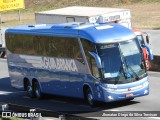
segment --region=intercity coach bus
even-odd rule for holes
[[[41,98],[45,94],[49,94],[72,97],[79,98],[86,100],[90,106],[95,105],[95,101],[109,102],[123,100],[131,100],[137,97],[144,96],[149,94],[149,79],[146,71],[146,67],[141,45],[138,41],[135,34],[127,28],[118,24],[82,23],[64,23],[62,24],[45,24],[25,25],[7,29],[6,34],[5,32],[7,51],[7,58],[11,84],[13,87],[26,90],[28,94],[31,98]]]

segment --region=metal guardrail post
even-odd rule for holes
[[[8,109],[8,104],[4,104],[3,106],[2,104],[2,111],[4,111]]]
[[[36,112],[36,109],[30,109],[30,113],[33,114]],[[30,120],[34,120],[34,118],[31,114],[30,119]]]
[[[11,116],[11,112],[7,112],[8,107],[9,108],[8,104],[4,104],[3,106],[2,104],[2,118],[10,118]]]
[[[59,120],[66,120],[66,119],[65,115],[59,115]]]

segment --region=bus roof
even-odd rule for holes
[[[117,24],[101,24],[95,23],[97,24],[89,23],[79,23],[75,22],[73,23],[54,24],[43,24],[27,25],[19,26],[12,28],[7,29],[6,32],[6,33],[15,34],[25,34],[36,35],[55,36],[74,37],[84,38],[90,41],[98,44],[109,43],[119,42],[121,41],[133,39],[135,36],[135,34],[129,29],[121,25]]]

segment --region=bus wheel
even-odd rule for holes
[[[95,106],[95,102],[93,98],[93,94],[89,88],[88,88],[86,92],[86,98],[88,103],[91,107]]]
[[[0,58],[4,58],[5,56],[5,52],[1,52],[0,54]]]
[[[26,87],[27,94],[28,94],[30,98],[33,98],[34,96],[32,87],[30,83],[28,81]]]
[[[41,99],[43,96],[41,92],[40,86],[38,82],[36,82],[38,81],[34,82],[34,93],[35,97],[38,97],[36,98]]]

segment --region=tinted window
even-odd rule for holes
[[[74,58],[80,60],[82,60],[82,54],[79,46],[78,39],[76,38],[60,37],[46,36],[41,36],[23,35],[15,35],[9,34],[11,35],[6,35],[6,44],[9,51],[13,53],[20,54],[37,55],[44,56],[59,57]]]
[[[97,65],[95,59],[90,55],[89,51],[95,52],[96,53],[95,49],[95,45],[91,42],[87,40],[83,39],[81,39],[81,40],[83,47],[87,60],[89,66],[93,76],[98,77],[99,75]]]

